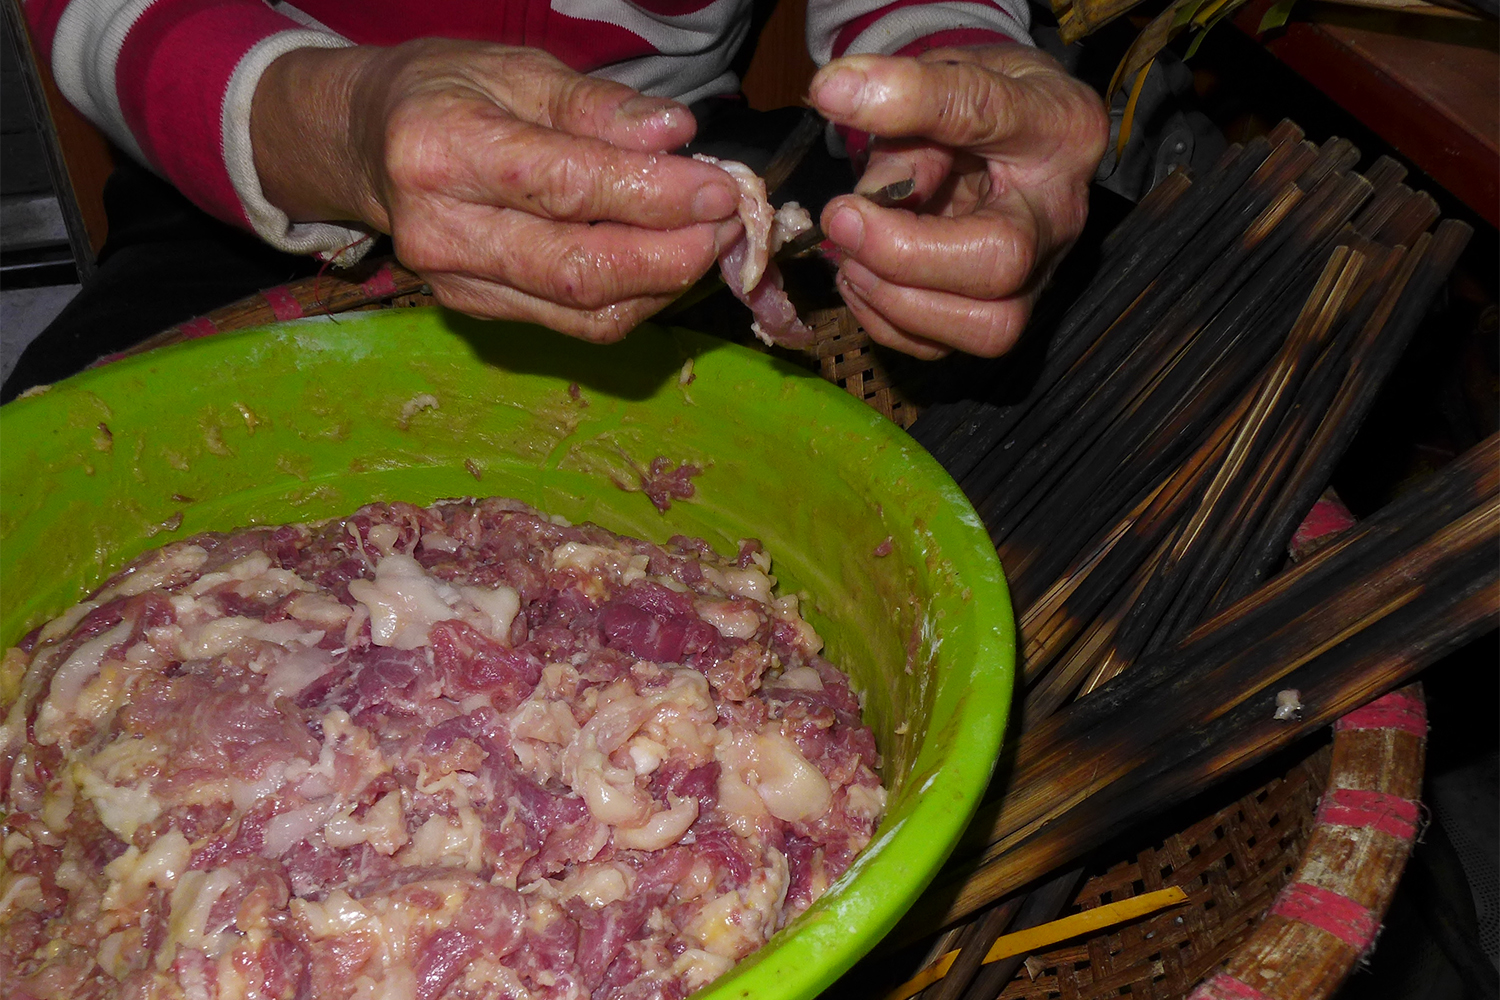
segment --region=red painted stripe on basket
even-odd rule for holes
[[[1278,896],[1270,911],[1271,914],[1302,922],[1318,928],[1339,938],[1362,952],[1371,946],[1379,926],[1379,919],[1371,910],[1346,896],[1305,882],[1295,882],[1287,885]]]
[[[367,295],[374,297],[382,297],[394,294],[397,288],[390,265],[386,262],[371,277],[361,284],[362,291]]]
[[[1224,972],[1218,972],[1203,982],[1191,994],[1189,1000],[1267,1000],[1265,994],[1240,980]]]
[[[1394,837],[1409,840],[1415,839],[1420,815],[1419,805],[1416,801],[1373,790],[1337,788],[1325,793],[1319,806],[1316,823],[1374,829]]]
[[[1326,494],[1316,502],[1294,534],[1292,547],[1298,547],[1327,534],[1344,530],[1354,525],[1356,520],[1344,504],[1335,497]]]
[[[303,307],[292,292],[285,286],[276,286],[263,290],[261,294],[270,306],[275,317],[279,321],[286,321],[301,318],[304,314]]]
[[[198,317],[180,324],[178,328],[185,340],[197,339],[218,333],[216,325],[209,319],[205,317]]]
[[[1394,729],[1424,738],[1428,729],[1424,703],[1414,695],[1404,690],[1397,690],[1347,714],[1335,722],[1334,731],[1384,729]]]

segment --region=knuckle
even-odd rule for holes
[[[581,247],[573,246],[559,257],[553,276],[554,284],[554,300],[586,309],[601,309],[614,300],[605,277],[605,271],[596,258]]]
[[[982,357],[994,358],[1007,353],[1014,347],[1029,314],[1029,302],[1011,301],[986,309],[975,309],[971,316],[971,328],[978,332],[974,343],[967,348],[969,352]]]
[[[470,315],[488,319],[505,318],[494,310],[478,300],[469,289],[460,284],[440,276],[431,276],[429,282],[434,297],[441,306]]]
[[[591,170],[574,156],[564,156],[549,164],[543,172],[544,180],[543,204],[539,207],[553,220],[592,221],[600,215],[596,178]]]
[[[453,167],[446,140],[432,130],[430,118],[412,107],[413,102],[405,101],[394,109],[389,117],[384,136],[384,170],[392,186],[398,189],[417,190],[440,190],[449,185],[453,175]]]
[[[985,270],[989,277],[982,291],[983,297],[993,299],[1012,294],[1027,283],[1037,265],[1038,255],[1036,235],[1032,232],[1013,227],[1007,228],[986,243],[987,266]]]
[[[404,211],[393,213],[391,231],[393,247],[397,257],[408,267],[424,275],[459,270],[460,262],[453,241],[443,238],[421,219],[422,212]]]

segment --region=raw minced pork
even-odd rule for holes
[[[821,642],[790,596],[775,596],[768,561],[753,541],[724,559],[699,540],[678,537],[661,546],[550,518],[512,500],[370,505],[344,520],[194,537],[148,554],[7,653],[0,688],[8,712],[0,736],[5,871],[0,882],[0,983],[9,997],[679,998],[723,973],[813,901],[867,843],[884,805],[875,745],[844,675],[819,656]]]

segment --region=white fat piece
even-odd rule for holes
[[[787,243],[813,228],[814,224],[810,213],[797,202],[790,200],[775,210],[772,228],[769,238],[769,253],[774,255]]]
[[[742,733],[719,745],[716,755],[722,766],[719,788],[721,810],[742,816],[751,823],[761,809],[786,822],[807,822],[823,815],[832,804],[833,791],[823,773],[803,755],[794,743],[773,727],[759,733]],[[755,797],[745,795],[745,789],[754,791]]]
[[[413,649],[428,645],[430,628],[438,622],[453,619],[464,620],[498,641],[508,644],[511,624],[519,608],[519,595],[511,588],[454,587],[429,575],[413,557],[398,552],[387,555],[377,563],[375,580],[354,580],[349,585],[350,595],[366,609],[370,617],[372,641],[377,645]]]

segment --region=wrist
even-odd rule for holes
[[[385,230],[385,214],[377,199],[360,149],[351,113],[360,79],[381,50],[367,47],[331,49],[298,48],[279,57],[269,65],[257,85],[251,111],[250,130],[255,166],[265,198],[295,222],[359,222]]]

